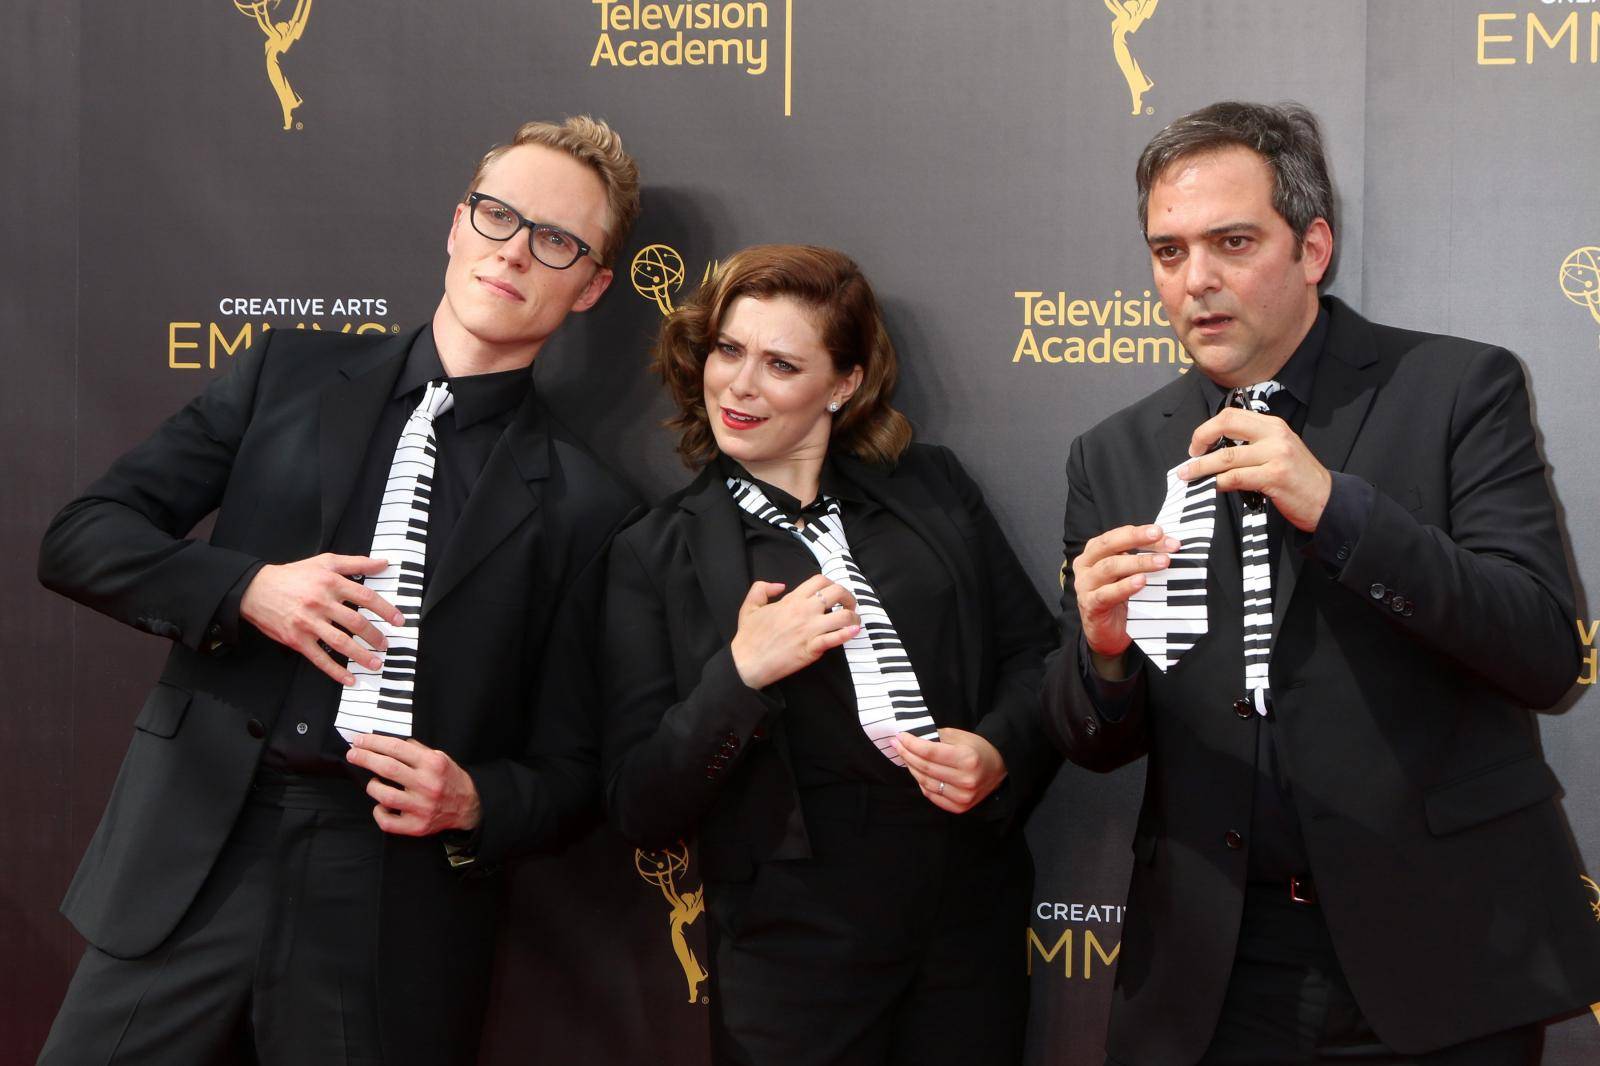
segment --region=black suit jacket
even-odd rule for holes
[[[231,644],[216,621],[218,605],[253,561],[288,562],[327,551],[378,419],[415,335],[380,338],[279,330],[240,356],[236,366],[124,456],[54,519],[44,540],[39,571],[44,584],[112,617],[175,641],[159,682],[145,703],[103,819],[63,903],[63,912],[92,944],[116,957],[137,957],[159,946],[186,912],[235,823],[296,666],[297,655],[244,624]],[[532,390],[489,458],[433,571],[422,612],[415,736],[450,755],[472,775],[483,805],[476,877],[451,871],[439,840],[387,837],[383,879],[380,985],[391,1062],[452,1062],[472,1053],[491,951],[498,878],[481,876],[514,851],[556,847],[586,823],[597,798],[598,734],[592,727],[591,647],[603,579],[602,547],[631,506],[630,494],[548,413]],[[182,538],[213,510],[218,514],[210,541]]]
[[[1579,669],[1572,590],[1521,367],[1507,351],[1486,344],[1377,326],[1330,298],[1330,327],[1302,437],[1321,462],[1374,484],[1376,503],[1358,541],[1338,547],[1338,573],[1297,551],[1298,537],[1285,535],[1275,570],[1275,630],[1271,674],[1277,733],[1323,911],[1350,986],[1380,1038],[1411,1054],[1551,1016],[1600,999],[1600,927],[1594,921],[1530,708],[1549,708],[1569,689]],[[1113,1060],[1140,1064],[1193,1063],[1209,1043],[1233,960],[1248,853],[1224,842],[1229,830],[1249,835],[1257,721],[1231,709],[1243,690],[1238,543],[1221,517],[1208,571],[1209,633],[1165,675],[1148,663],[1130,713],[1113,723],[1097,712],[1080,675],[1078,613],[1070,581],[1064,588],[1061,649],[1051,659],[1045,688],[1047,721],[1071,760],[1106,771],[1149,755],[1108,1045]],[[1162,472],[1185,458],[1191,432],[1210,415],[1194,373],[1100,423],[1071,446],[1064,543],[1070,561],[1088,538],[1121,524],[1150,521],[1162,504]]]
[[[649,848],[696,836],[705,877],[739,881],[761,860],[807,857],[811,850],[787,756],[782,714],[772,699],[740,682],[728,648],[751,580],[738,510],[720,475],[709,467],[687,488],[663,502],[618,537],[611,556],[605,609],[606,791],[610,815],[625,836]],[[840,468],[867,495],[901,518],[942,560],[955,584],[962,636],[963,720],[937,723],[976,731],[994,744],[1006,761],[1009,781],[985,803],[1002,830],[1020,821],[1060,764],[1038,721],[1036,685],[1042,674],[1042,656],[1052,642],[1049,615],[972,481],[947,449],[914,444],[892,469],[836,456]]]

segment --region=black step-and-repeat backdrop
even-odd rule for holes
[[[81,948],[54,908],[99,814],[161,644],[45,595],[31,578],[37,539],[54,508],[270,328],[396,333],[430,315],[440,290],[449,217],[479,154],[526,119],[592,111],[621,130],[643,169],[645,212],[607,297],[538,361],[539,385],[647,495],[684,481],[659,422],[667,408],[643,365],[655,325],[724,254],[755,241],[811,241],[847,249],[878,286],[905,364],[901,403],[924,437],[952,445],[977,477],[1039,587],[1054,600],[1067,442],[1102,416],[1188,370],[1155,298],[1136,219],[1131,167],[1142,144],[1169,119],[1219,97],[1302,101],[1324,117],[1342,208],[1336,292],[1378,320],[1503,342],[1526,361],[1579,582],[1600,576],[1594,401],[1600,381],[1600,121],[1600,3],[1549,0],[679,0],[190,0],[107,4],[37,0],[4,13],[4,357],[5,507],[0,509],[0,665],[10,705],[0,719],[0,1058],[30,1063]],[[518,870],[486,1061],[702,1064],[707,1010],[699,878],[690,854],[641,854],[601,831],[568,856]],[[1039,869],[1035,906],[1015,950],[1035,989],[1030,1064],[1097,1064],[1117,956],[1140,767],[1100,778],[1066,767],[1029,827]],[[1573,699],[1541,723],[1579,846],[1600,872],[1600,723],[1592,706],[1599,617],[1579,598],[1586,663]],[[1587,1014],[1551,1030],[1548,1063],[1595,1062],[1600,1028]]]

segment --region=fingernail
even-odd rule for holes
[[[1134,588],[1140,588],[1144,586],[1145,582],[1145,578],[1143,574],[1134,575],[1133,582]]]
[[[1185,464],[1178,469],[1176,476],[1181,480],[1188,480],[1190,476],[1190,468],[1189,464]]]
[[[1159,526],[1152,525],[1146,528],[1144,532],[1146,537],[1152,540],[1160,536],[1161,531]]]
[[[1175,552],[1181,548],[1181,543],[1177,538],[1171,537],[1167,537],[1163,543],[1163,547],[1169,552]]]
[[[1153,557],[1155,568],[1162,568],[1168,566],[1170,562],[1169,556],[1162,554],[1158,554]]]
[[[382,660],[377,656],[373,656],[368,659],[367,664],[370,669],[376,670],[380,668],[382,664]]]
[[[346,686],[352,686],[355,684],[355,680],[354,676],[346,672],[341,679],[342,684]]]

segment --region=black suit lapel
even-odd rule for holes
[[[686,524],[686,545],[701,589],[707,601],[713,622],[723,639],[730,642],[737,630],[739,610],[751,584],[745,544],[737,508],[721,476],[713,465],[706,467],[680,500],[680,507],[696,517]]]
[[[515,417],[497,442],[471,490],[462,513],[430,577],[422,609],[423,617],[461,582],[485,557],[540,506],[541,482],[550,476],[550,443],[544,413],[535,390],[531,387]]]
[[[898,517],[931,547],[953,578],[957,596],[958,622],[964,656],[962,673],[967,704],[976,717],[985,710],[977,706],[983,664],[978,661],[985,643],[978,628],[983,602],[971,553],[945,506],[940,505],[923,482],[900,467],[892,469],[839,455],[834,461],[864,493]]]
[[[1301,437],[1308,448],[1329,471],[1342,470],[1369,411],[1382,377],[1378,348],[1368,322],[1342,302],[1330,297],[1327,302],[1330,313],[1329,330],[1322,357],[1318,364],[1311,405],[1302,428]],[[1276,636],[1297,581],[1305,557],[1291,547],[1291,536],[1284,536],[1281,542],[1274,579],[1274,632]]]
[[[316,471],[321,483],[321,519],[318,550],[327,551],[352,494],[355,480],[371,442],[371,437],[384,405],[405,365],[407,353],[419,330],[384,340],[375,350],[339,369],[340,379],[321,393],[319,421],[319,447]]]

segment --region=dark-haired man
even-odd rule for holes
[[[1219,103],[1176,121],[1149,143],[1138,164],[1140,212],[1163,305],[1197,368],[1075,440],[1068,464],[1062,639],[1045,683],[1046,718],[1070,759],[1100,771],[1149,755],[1107,1051],[1110,1061],[1133,1064],[1344,1062],[1510,1063],[1537,1057],[1541,1020],[1600,999],[1600,942],[1532,714],[1559,701],[1578,673],[1572,588],[1519,363],[1501,347],[1374,325],[1333,297],[1318,297],[1335,249],[1333,196],[1315,117],[1302,108]]]
[[[570,312],[588,310],[610,284],[610,264],[639,209],[637,168],[605,123],[581,117],[528,125],[483,158],[448,228],[444,293],[428,326],[395,338],[274,330],[54,519],[40,555],[43,583],[119,620],[175,642],[160,679],[144,706],[104,816],[62,907],[89,943],[40,1060],[49,1064],[374,1063],[432,1065],[475,1062],[495,927],[501,859],[517,851],[560,846],[598,805],[589,648],[607,540],[631,506],[631,496],[546,409],[532,386],[531,363]],[[217,522],[208,541],[183,539],[211,511]]]

